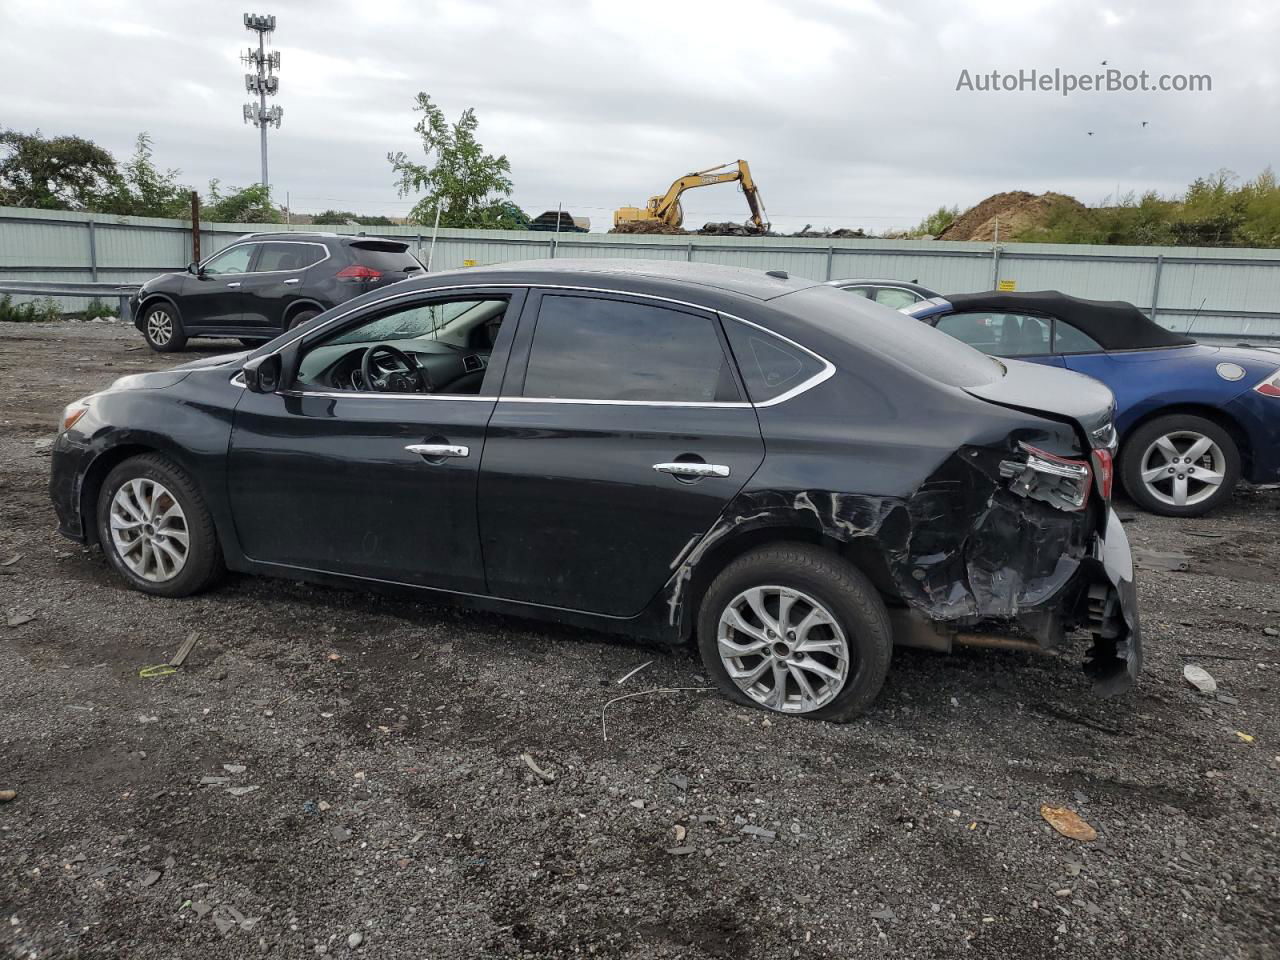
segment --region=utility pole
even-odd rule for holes
[[[276,16],[245,13],[243,18],[245,28],[258,34],[257,48],[250,47],[241,60],[255,67],[255,72],[245,74],[246,89],[249,94],[258,96],[258,103],[245,103],[243,109],[244,122],[252,122],[260,130],[261,172],[261,184],[269,189],[267,150],[267,127],[273,124],[278,130],[284,113],[279,105],[267,107],[267,97],[276,95],[279,88],[279,78],[275,74],[281,69],[280,51],[266,52],[267,37],[275,30]]]

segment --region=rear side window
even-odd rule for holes
[[[1054,349],[1056,353],[1068,354],[1098,352],[1103,352],[1103,347],[1095,340],[1076,327],[1057,318],[1054,329]]]
[[[896,310],[913,304],[922,298],[909,291],[901,288],[884,287],[877,290],[875,297],[876,302]]]
[[[352,242],[349,246],[354,262],[377,270],[384,273],[414,272],[421,269],[421,264],[410,252],[407,244],[391,241],[368,240]]]
[[[858,286],[853,287],[846,287],[840,288],[844,291],[864,298],[869,298],[871,295],[871,288]]]
[[[769,333],[725,317],[725,331],[750,398],[753,403],[762,403],[776,398],[804,383],[823,370],[825,365],[812,354]]]
[[[1051,320],[1032,315],[981,312],[949,314],[938,321],[936,328],[988,354],[1003,357],[1036,356],[1050,353],[1050,340]]]
[[[261,252],[254,272],[290,271],[304,269],[325,258],[325,249],[317,244],[288,242],[266,242],[261,244]]]
[[[543,295],[539,309],[525,378],[524,395],[529,397],[615,401],[682,402],[733,402],[742,400],[712,318],[637,302],[590,297]]]

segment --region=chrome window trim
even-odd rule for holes
[[[217,251],[200,265],[200,269],[227,251],[239,246],[250,246],[258,244],[275,243],[297,245],[313,246],[321,248],[324,254],[322,258],[306,266],[289,270],[256,271],[239,274],[222,274],[214,276],[251,276],[280,274],[299,273],[323,263],[331,257],[330,249],[324,244],[312,241],[278,240],[255,239],[246,241],[236,241]]]
[[[466,394],[437,394],[361,391],[308,391],[287,390],[274,392],[278,395],[289,397],[319,397],[339,399],[406,399],[429,400],[459,400],[472,402],[481,401],[494,402],[500,398],[493,396],[482,396]]]
[[[814,351],[785,336],[744,318],[697,303],[658,295],[606,288],[563,284],[527,283],[478,283],[474,282],[391,294],[374,302],[338,314],[314,330],[298,334],[278,345],[275,353],[297,342],[307,335],[316,335],[358,312],[377,310],[394,301],[416,297],[424,297],[457,291],[496,290],[561,290],[639,298],[688,307],[747,325],[810,355],[823,365],[823,370],[789,390],[769,400],[757,403],[749,401],[728,402],[605,400],[501,396],[496,398],[451,395],[368,393],[334,393],[303,391],[281,391],[282,395],[344,397],[360,396],[383,397],[413,397],[421,399],[495,399],[499,402],[693,408],[762,408],[776,406],[819,385],[832,377],[836,371],[835,365]]]

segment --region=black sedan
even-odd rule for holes
[[[413,590],[501,611],[677,642],[695,641],[711,678],[735,701],[787,713],[842,720],[866,708],[882,687],[894,642],[941,648],[968,640],[1054,649],[1074,633],[1091,639],[1085,666],[1102,694],[1126,689],[1141,667],[1140,639],[1128,543],[1110,507],[1113,402],[1107,388],[1081,375],[988,357],[922,324],[885,323],[885,308],[783,273],[662,262],[554,261],[435,274],[359,297],[256,351],[125,378],[67,408],[54,450],[51,490],[64,535],[101,546],[122,579],[142,592],[178,598],[211,586],[225,569],[339,584]]]

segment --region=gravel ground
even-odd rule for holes
[[[1280,493],[1245,493],[1214,518],[1180,522],[1140,514],[1126,525],[1136,550],[1184,553],[1189,570],[1141,572],[1148,669],[1137,692],[1110,702],[1093,698],[1074,660],[986,650],[939,655],[899,650],[884,694],[866,717],[843,727],[748,712],[711,692],[695,657],[570,630],[359,593],[235,576],[201,597],[169,602],[124,589],[99,555],[58,538],[46,491],[50,429],[63,404],[126,373],[168,366],[127,326],[71,323],[35,326],[0,324],[0,787],[18,795],[0,806],[0,955],[43,958],[444,957],[812,958],[879,957],[1272,957],[1280,955],[1280,722],[1278,718]],[[1090,844],[1056,834],[1039,813],[1043,804],[1071,807],[1099,833]],[[197,630],[200,642],[177,674],[144,680],[138,669],[166,661]],[[1181,677],[1185,663],[1199,663],[1218,680],[1217,696],[1196,693]],[[662,687],[697,688],[612,703],[605,738],[601,711],[610,699]]]

